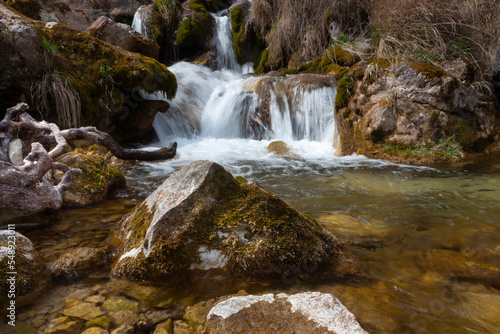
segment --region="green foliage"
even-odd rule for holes
[[[341,33],[337,37],[332,39],[329,44],[331,45],[329,46],[341,46],[346,43],[349,39],[349,36],[350,35]]]
[[[50,42],[50,40],[44,35],[43,34],[42,40],[42,44],[45,50],[46,50],[49,52],[57,52],[59,48],[59,46]]]
[[[385,152],[396,155],[408,158],[443,158],[456,160],[463,157],[463,150],[461,144],[453,137],[441,138],[437,145],[421,145],[417,146],[407,145],[396,145],[392,144],[384,146]]]

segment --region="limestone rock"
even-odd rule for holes
[[[0,304],[6,303],[8,294],[15,293],[16,308],[32,301],[34,297],[48,286],[48,278],[45,272],[45,265],[35,250],[31,241],[27,238],[19,233],[12,230],[0,230],[0,291],[5,292],[0,295]],[[11,285],[9,280],[14,276],[15,280],[14,284]],[[15,271],[16,275],[8,274]]]
[[[109,334],[109,331],[106,330],[100,327],[92,326],[94,327],[91,327],[82,332],[81,334]]]
[[[318,265],[332,261],[341,253],[341,242],[311,219],[301,214],[276,196],[255,185],[236,180],[220,165],[207,161],[196,161],[172,175],[166,181],[129,215],[122,219],[117,236],[124,250],[113,270],[112,274],[138,280],[175,280],[202,275],[206,277],[223,276],[288,277],[303,266]]]
[[[379,60],[378,63],[361,61],[351,68],[348,75],[343,80],[347,91],[338,90],[336,102],[336,116],[340,124],[341,150],[343,155],[360,152],[369,156],[384,157],[385,144],[397,147],[432,147],[439,149],[442,141],[451,138],[456,141],[465,152],[481,152],[489,145],[500,138],[498,128],[500,123],[496,116],[498,110],[493,99],[477,92],[448,73],[431,65],[403,61],[391,65],[387,60]],[[436,158],[446,158],[446,152],[436,154]]]
[[[172,334],[173,332],[173,323],[172,319],[169,319],[157,325],[153,334]]]
[[[347,310],[336,297],[330,294],[324,294],[317,292],[307,292],[293,295],[279,294],[275,295],[269,294],[258,296],[251,295],[247,296],[233,297],[218,304],[211,310],[207,317],[207,321],[204,327],[204,333],[252,333],[256,332],[275,333],[310,333],[363,334],[368,333],[361,328],[354,315]]]
[[[118,46],[129,51],[139,53],[152,58],[158,59],[159,53],[159,47],[154,41],[136,32],[128,25],[121,23],[117,23],[105,16],[101,16],[87,28],[86,32],[93,36],[113,45]]]
[[[63,310],[62,313],[64,315],[71,318],[75,318],[88,321],[88,320],[92,320],[104,314],[104,313],[99,307],[94,306],[96,304],[83,302],[76,305],[70,308]]]
[[[54,278],[75,278],[86,274],[102,267],[109,261],[109,253],[107,249],[101,248],[80,247],[72,250],[61,255],[51,266],[50,270]]]

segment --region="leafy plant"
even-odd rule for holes
[[[51,52],[57,52],[59,48],[59,46],[50,42],[50,41],[45,35],[42,37],[42,41],[43,47],[44,47],[46,51]]]

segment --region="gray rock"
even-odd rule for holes
[[[220,334],[231,333],[251,333],[255,332],[276,333],[310,333],[361,334],[366,334],[356,319],[334,295],[315,292],[307,292],[293,295],[279,294],[275,295],[269,294],[258,296],[254,295],[234,297],[219,303],[209,312],[203,333],[216,333]]]
[[[316,268],[322,263],[332,260],[334,254],[341,255],[341,242],[311,219],[299,213],[283,200],[255,185],[249,184],[243,179],[236,180],[220,165],[207,161],[196,161],[171,176],[129,215],[121,221],[117,237],[121,240],[124,251],[113,270],[113,275],[142,280],[178,280],[188,275],[210,277],[221,275],[269,277],[285,277],[300,274],[303,267]]]
[[[106,42],[132,52],[140,53],[146,56],[157,59],[159,54],[159,46],[154,41],[135,31],[128,25],[121,23],[117,23],[105,16],[101,16],[96,20],[87,28],[86,32],[97,38],[106,41]]]
[[[0,295],[0,303],[3,303],[11,292],[15,294],[16,308],[31,301],[39,293],[48,286],[48,278],[45,272],[45,265],[35,250],[31,241],[27,238],[19,233],[12,230],[0,230],[0,291],[6,292]],[[15,277],[15,283],[12,285],[6,280]],[[8,273],[15,272],[15,275]]]

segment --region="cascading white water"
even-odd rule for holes
[[[246,64],[242,66],[237,63],[233,47],[229,16],[212,14],[216,22],[213,45],[217,55],[219,70],[214,71],[202,66],[184,62],[180,62],[168,68],[175,74],[178,84],[177,96],[170,102],[170,109],[165,113],[157,113],[154,126],[162,146],[173,140],[178,142],[178,160],[169,162],[169,166],[177,164],[182,165],[195,159],[210,159],[226,165],[232,161],[232,165],[242,161],[267,159],[275,155],[267,153],[267,147],[272,140],[281,140],[291,147],[296,157],[312,160],[332,159],[335,153],[334,144],[337,140],[334,107],[336,84],[330,77],[314,75],[276,76],[252,76],[244,75],[253,65]],[[162,96],[148,96],[144,97],[151,99],[162,99]]]
[[[215,20],[216,26],[213,42],[216,50],[217,55],[218,69],[232,69],[241,72],[241,66],[238,64],[234,50],[232,37],[232,33],[230,19],[228,15],[222,16],[215,14],[211,14]]]
[[[148,29],[146,24],[145,23],[146,19],[149,14],[149,7],[148,5],[144,5],[140,7],[139,7],[137,11],[135,12],[133,20],[131,26],[133,30],[145,36],[148,36]]]

